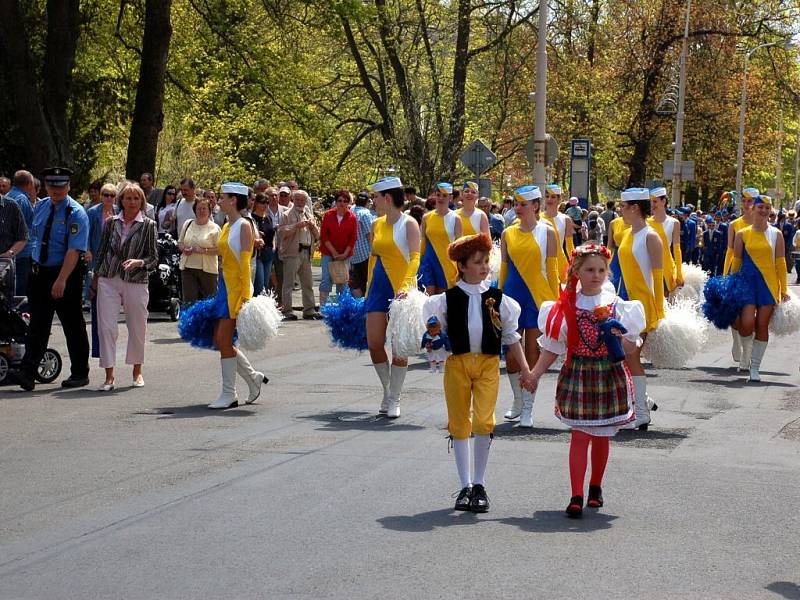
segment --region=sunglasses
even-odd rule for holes
[[[165,195],[171,196],[175,196],[176,194],[176,192],[174,191],[167,191]]]
[[[103,192],[102,197],[113,198],[117,195],[113,193],[104,193]]]

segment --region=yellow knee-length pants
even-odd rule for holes
[[[499,356],[489,354],[470,353],[449,356],[446,362],[444,376],[444,387],[448,416],[448,430],[454,439],[468,439],[471,434],[488,435],[493,432],[495,424],[495,410],[499,387]]]

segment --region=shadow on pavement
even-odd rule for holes
[[[179,337],[173,338],[164,338],[152,339],[148,341],[151,343],[161,345],[168,344],[172,344],[187,343],[183,339]]]
[[[764,588],[787,599],[797,600],[800,599],[800,587],[797,583],[782,581],[778,581],[769,584]]]
[[[385,528],[396,531],[413,532],[428,532],[438,528],[463,525],[472,525],[487,519],[479,519],[475,513],[455,511],[451,508],[447,508],[410,515],[387,516],[376,520]]]
[[[735,376],[746,377],[746,372],[737,372],[735,367],[698,366],[691,370],[695,370],[726,377]],[[775,372],[760,370],[759,373],[763,376],[769,376],[788,377],[792,374],[784,372]]]
[[[511,517],[497,520],[501,523],[514,526],[525,532],[538,533],[587,532],[612,528],[612,522],[618,518],[617,516],[598,512],[591,509],[584,509],[582,519],[573,519],[567,518],[564,511],[535,511],[532,518],[518,517]]]
[[[733,389],[752,388],[754,391],[764,387],[770,387],[793,388],[797,387],[795,384],[763,380],[759,383],[750,382],[745,379],[746,374],[738,374],[738,379],[732,379],[728,380],[720,379],[689,379],[686,383],[693,383],[714,385]],[[767,373],[761,372],[761,376],[769,376]],[[731,377],[737,377],[732,374]]]
[[[171,407],[162,407],[143,411],[139,411],[135,414],[141,414],[159,416],[160,419],[177,419],[198,418],[221,417],[248,417],[255,416],[255,412],[242,406],[228,409],[219,410],[209,409],[205,403],[200,405],[195,405]]]
[[[330,412],[309,413],[293,415],[298,419],[315,421],[324,424],[322,429],[335,431],[356,430],[366,431],[375,430],[409,431],[425,429],[425,426],[405,422],[402,416],[398,419],[390,419],[380,414],[352,411],[332,411]]]

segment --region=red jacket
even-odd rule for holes
[[[357,219],[353,212],[349,210],[346,212],[340,224],[334,207],[324,213],[320,231],[320,250],[321,254],[331,256],[331,253],[327,246],[326,241],[329,241],[339,254],[349,247],[348,257],[353,256],[353,251],[357,237]]]

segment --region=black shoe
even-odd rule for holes
[[[587,502],[587,507],[592,508],[598,508],[603,506],[602,490],[600,486],[590,485],[589,488]]]
[[[572,518],[581,518],[582,514],[583,500],[583,496],[573,496],[570,501],[566,509],[566,513],[567,517]]]
[[[26,391],[33,391],[35,388],[35,378],[30,374],[26,371],[22,369],[19,369],[9,373],[14,381],[19,385]]]
[[[307,315],[304,315],[303,318],[305,320],[321,320],[324,318],[323,317],[319,312],[315,312]]]
[[[90,381],[88,377],[76,377],[71,375],[70,377],[66,379],[61,382],[61,386],[65,388],[76,388],[83,387],[89,384]]]
[[[297,315],[291,313],[283,316],[282,321],[294,321],[298,320],[298,319]]]
[[[470,511],[477,513],[484,513],[488,511],[490,506],[489,500],[483,485],[479,484],[475,484],[472,489],[472,492],[470,504]]]
[[[471,502],[472,488],[469,486],[462,488],[458,495],[456,500],[454,509],[457,511],[469,511]]]

